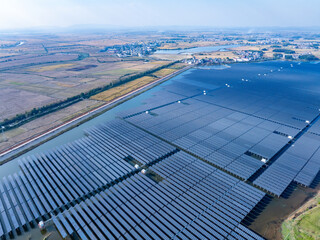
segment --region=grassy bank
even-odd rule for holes
[[[284,240],[319,240],[320,238],[320,192],[316,197],[312,199],[291,215],[289,217],[282,225],[282,235]]]

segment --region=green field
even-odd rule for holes
[[[288,240],[319,240],[320,238],[320,203],[317,203],[319,204],[315,207],[306,211],[306,212],[294,219],[285,221],[282,225],[282,233],[283,239]]]
[[[18,82],[10,82],[10,84],[19,86],[20,85],[24,85],[24,83]]]

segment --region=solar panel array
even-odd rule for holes
[[[204,81],[192,79],[188,76],[164,85],[161,91],[156,92],[139,107],[120,113],[121,118],[85,131],[86,137],[37,155],[21,159],[19,172],[4,178],[0,183],[0,238],[8,238],[27,230],[40,220],[52,219],[63,238],[69,236],[84,239],[263,239],[245,226],[242,222],[264,198],[265,194],[260,188],[274,195],[281,196],[293,181],[309,187],[320,172],[320,152],[319,109],[312,103],[316,94],[305,98],[302,91],[292,93],[293,89],[277,91],[260,77],[251,83],[225,77]],[[242,180],[253,183],[253,187]],[[226,79],[230,80],[230,84],[225,84]]]
[[[266,92],[266,93],[261,89],[257,91],[235,88],[233,89],[224,89],[219,91],[215,91],[210,94],[198,96],[194,98],[219,106],[221,106],[236,111],[244,113],[284,125],[299,129],[303,129],[308,123],[305,121],[310,121],[316,117],[319,113],[318,109],[311,108],[304,103],[292,99],[288,99],[282,96],[272,95],[272,93]]]
[[[82,239],[193,239],[263,239],[259,236],[239,223],[264,196],[262,192],[195,158],[183,152],[179,152],[157,163],[148,169],[146,175],[138,173],[75,206],[54,217],[56,225],[63,236],[71,235],[76,232]],[[157,182],[146,176],[150,170],[162,177],[163,181]]]
[[[236,88],[218,88],[208,91],[200,91],[197,86],[198,94],[189,91],[180,100],[148,109],[148,103],[153,102],[152,98],[145,100],[146,105],[140,106],[139,112],[132,110],[130,115],[122,113],[122,117],[127,121],[141,128],[214,165],[234,175],[246,180],[253,178],[254,184],[259,187],[276,196],[280,196],[294,180],[302,185],[309,186],[313,181],[319,172],[316,154],[312,159],[304,156],[302,160],[298,157],[306,150],[296,148],[296,153],[291,154],[291,148],[281,156],[277,156],[283,149],[290,145],[302,135],[303,137],[296,142],[296,146],[311,145],[316,146],[320,143],[318,139],[308,137],[303,134],[309,132],[316,136],[319,126],[318,116],[319,109],[302,101],[278,95],[272,95],[269,91],[257,93],[257,89],[249,88]],[[161,92],[162,97],[166,98],[166,93],[180,95],[185,90],[181,82],[178,89],[176,84],[166,86]],[[276,156],[277,160],[268,162]],[[255,174],[261,175],[257,179]]]
[[[86,137],[41,154],[25,158],[20,161],[21,172],[4,178],[0,185],[0,229],[1,237],[13,236],[26,230],[41,220],[52,219],[62,237],[78,235],[81,239],[111,239],[150,238],[154,239],[196,237],[239,239],[263,239],[240,223],[261,200],[265,194],[251,186],[184,152],[179,151],[171,145],[121,120],[115,120],[103,125],[87,130]],[[141,173],[141,169],[148,169],[145,175]]]
[[[120,117],[124,117],[134,115],[138,113],[145,112],[147,108],[148,109],[159,108],[157,107],[169,104],[170,104],[179,100],[183,97],[182,96],[177,94],[164,91],[158,91],[154,93],[153,93],[152,97],[153,101],[147,101],[143,104],[135,108],[129,109],[125,111],[121,112],[117,114]],[[163,94],[167,95],[165,96],[167,97],[163,98]]]
[[[293,180],[300,184],[306,186],[310,186],[313,181],[319,172],[320,168],[320,136],[315,135],[306,133],[300,138],[281,156],[261,175],[253,183],[279,196],[281,195]]]
[[[145,164],[149,164],[171,155],[175,152],[175,148],[168,144],[122,121],[118,120],[107,124],[103,126],[95,128],[88,132],[89,136],[84,138],[57,148],[55,150],[34,156],[28,157],[20,161],[20,167],[22,171],[12,176],[4,177],[0,187],[1,192],[0,199],[0,237],[6,235],[11,235],[16,232],[20,232],[35,220],[46,219],[53,212],[58,212],[108,186],[114,184],[121,179],[125,178],[134,173],[138,170],[125,159],[129,156],[134,157],[139,167]]]
[[[312,125],[308,131],[309,133],[319,135],[320,137],[320,121],[315,122],[313,125]]]
[[[198,156],[215,165],[224,169],[229,172],[242,178],[247,179],[263,166],[262,158],[269,159],[285,145],[290,141],[288,135],[295,135],[298,131],[297,129],[288,127],[280,124],[214,105],[201,101],[190,98],[179,103],[177,102],[152,110],[145,112],[126,118],[127,121],[146,130],[151,133],[164,139],[189,152]],[[249,152],[261,157],[256,158],[252,157]]]
[[[118,113],[118,116],[124,118],[144,112],[147,110],[151,110],[182,100],[187,99],[193,96],[199,95],[204,90],[194,85],[188,84],[184,84],[174,81],[172,84],[163,86],[161,90],[152,93],[152,97],[147,99],[143,100],[143,104],[137,107],[129,109],[125,111]],[[217,87],[210,87],[211,90]]]

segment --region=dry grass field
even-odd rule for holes
[[[261,51],[263,49],[268,47],[270,45],[251,45],[247,46],[242,46],[231,48],[229,49],[232,51],[240,51],[244,50],[249,51]]]
[[[113,100],[121,96],[139,88],[148,84],[160,78],[168,75],[177,71],[182,68],[186,66],[186,64],[178,63],[177,63],[167,68],[165,68],[152,73],[152,76],[145,76],[129,82],[120,86],[110,89],[98,94],[91,97],[91,99],[96,100],[108,102]],[[155,76],[157,77],[152,77]]]
[[[171,68],[165,68],[163,69],[162,69],[153,73],[153,75],[157,76],[158,77],[163,77],[172,73],[178,70]]]
[[[160,67],[169,63],[168,61],[164,61],[154,60],[155,61],[147,62],[135,61],[121,62],[114,64],[109,64],[108,68],[107,69],[106,67],[104,71],[97,71],[93,74],[95,75],[102,76],[102,75],[109,76],[115,76],[119,77],[130,74],[136,74],[140,72],[142,72],[155,68]]]
[[[85,100],[74,104],[68,107],[53,113],[51,113],[42,117],[38,118],[19,127],[5,132],[6,140],[4,143],[2,137],[0,140],[0,151],[4,150],[14,145],[31,137],[46,131],[61,124],[70,119],[78,116],[92,109],[102,105],[103,103],[99,101],[91,100]]]
[[[190,54],[153,54],[152,56],[154,59],[170,61],[177,61],[182,60],[187,58],[191,58],[193,56]]]
[[[217,52],[205,53],[194,54],[192,55],[198,59],[213,58],[217,58],[226,59],[228,58],[233,59],[238,58],[238,55],[236,54],[232,51],[215,51]]]
[[[132,81],[117,87],[112,88],[96,95],[92,96],[91,99],[96,100],[108,102],[113,100],[123,95],[128,93],[156,80],[158,78],[147,76],[145,76]]]
[[[56,100],[47,96],[34,93],[30,91],[20,90],[13,87],[11,88],[0,88],[0,122],[7,118],[13,117],[18,113],[26,111],[28,109],[32,109],[36,107],[40,107],[47,104],[51,103]]]
[[[301,54],[312,54],[318,58],[320,59],[320,49],[295,49],[296,53]]]
[[[48,71],[52,71],[63,68],[65,68],[75,65],[73,64],[53,64],[55,65],[50,65],[37,68],[30,68],[30,71],[38,72],[39,73]]]
[[[108,90],[98,94],[90,98],[91,99],[81,101],[61,110],[44,116],[25,124],[20,127],[6,132],[6,142],[0,142],[0,151],[3,150],[24,140],[48,130],[84,113],[105,103],[113,100],[123,95],[141,87],[160,78],[145,76],[125,84]],[[168,68],[162,69],[165,71],[157,71],[163,74],[166,72],[169,73],[179,70],[186,65],[178,63]],[[150,63],[150,65],[158,66],[158,63]],[[0,111],[3,111],[9,113],[8,109],[4,110],[0,108]],[[18,103],[13,100],[11,106]],[[84,79],[78,81],[87,81],[88,79],[82,80]],[[8,94],[6,94],[0,95],[0,96],[4,96]],[[96,80],[93,77],[92,81]],[[68,88],[65,85],[64,88]],[[32,98],[29,98],[31,102]],[[42,104],[39,101],[38,104]],[[25,96],[28,98],[28,95]],[[163,64],[164,62],[160,62]]]

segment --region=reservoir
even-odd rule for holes
[[[183,99],[189,99],[194,97],[184,96],[181,88],[185,86],[184,91],[200,91],[195,98],[202,103],[218,96],[219,102],[210,101],[214,108],[219,109],[211,115],[232,111],[233,114],[221,120],[212,131],[219,132],[227,124],[238,121],[246,114],[247,120],[246,125],[253,124],[253,118],[257,121],[266,121],[257,132],[262,134],[273,128],[273,124],[281,124],[286,122],[286,126],[282,126],[282,131],[290,131],[294,132],[304,124],[304,120],[312,120],[307,116],[297,114],[293,106],[304,106],[304,109],[311,109],[316,113],[320,108],[319,84],[320,74],[320,63],[274,61],[266,62],[232,64],[220,66],[195,67],[129,100],[67,132],[41,145],[25,154],[21,157],[46,151],[81,138],[85,137],[84,130],[107,122],[114,119],[123,112],[152,103],[154,95],[161,96],[161,91],[174,92]],[[282,210],[293,211],[303,202],[315,193],[299,187],[295,189],[289,198],[274,198],[267,207],[267,211],[263,211],[252,224],[251,228],[268,239],[277,239],[279,235],[279,222],[275,222],[275,219],[284,219],[289,213]],[[3,177],[13,173],[19,171],[18,159],[14,159],[0,167],[0,176]],[[196,101],[186,101],[186,103],[175,100],[173,104],[165,104],[168,108],[165,113],[170,114],[170,106],[180,103],[184,108],[191,107]],[[245,127],[242,121],[234,131],[225,132],[216,138],[222,142],[222,137],[226,138]],[[257,102],[251,105],[244,104],[247,99],[260,97],[261,105]],[[162,118],[160,107],[150,118],[159,114]],[[292,112],[285,112],[278,106],[287,107]],[[275,136],[281,135],[285,138],[283,132],[271,133]],[[271,105],[261,109],[266,100]],[[266,224],[271,229],[268,233],[264,232]],[[315,125],[313,131],[317,132],[319,125]],[[207,119],[211,121],[210,116],[205,112]],[[203,130],[202,137],[208,133]],[[140,116],[148,116],[142,112]],[[299,117],[292,118],[296,113]],[[206,93],[211,98],[206,99]],[[195,113],[192,118],[197,118]],[[220,90],[224,93],[219,95]],[[229,89],[234,95],[230,94]]]
[[[154,53],[157,54],[190,54],[204,52],[223,51],[225,50],[223,49],[238,47],[242,45],[221,45],[219,46],[213,46],[201,47],[197,47],[186,49],[182,49],[164,50],[158,50]]]

